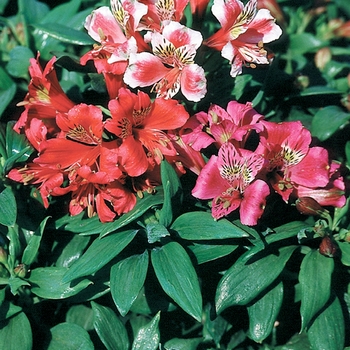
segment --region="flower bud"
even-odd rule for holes
[[[321,70],[323,70],[328,62],[332,59],[332,55],[331,50],[327,47],[325,47],[321,49],[316,52],[314,60],[315,61],[315,65]]]
[[[22,278],[24,278],[26,275],[28,271],[28,267],[24,264],[21,264],[17,265],[14,269],[14,274],[19,277]]]
[[[311,215],[324,217],[328,215],[328,211],[321,206],[316,200],[311,197],[300,197],[295,202],[297,210],[302,214],[305,215]]]
[[[334,257],[337,253],[337,246],[333,239],[329,236],[325,236],[322,240],[319,247],[319,252],[323,255],[329,257]]]

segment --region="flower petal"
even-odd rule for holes
[[[207,90],[206,85],[207,84],[203,68],[195,64],[189,64],[183,68],[180,79],[181,91],[186,98],[191,101],[196,102],[200,101],[206,94]]]

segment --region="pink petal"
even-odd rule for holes
[[[197,198],[202,199],[211,199],[219,196],[229,188],[228,182],[221,177],[217,164],[218,158],[217,156],[212,156],[208,162],[204,167],[200,173],[197,180],[195,187],[192,191],[192,195]]]
[[[163,78],[167,74],[170,69],[165,67],[160,59],[151,54],[146,52],[135,54],[131,54],[129,60],[129,65],[124,75],[124,82],[132,88],[149,86],[154,84]]]
[[[92,14],[87,17],[85,23],[85,27],[88,31],[88,33],[96,42],[101,42],[101,36],[100,38],[101,29],[105,36],[108,41],[116,43],[120,43],[125,42],[126,38],[113,15],[110,10],[108,6],[103,6],[92,12]]]
[[[313,188],[319,187],[323,187],[327,185],[329,181],[329,159],[327,150],[321,147],[312,147],[302,161],[295,166],[290,168],[290,178],[294,183]]]
[[[183,68],[182,73],[180,78],[181,90],[183,94],[188,100],[196,102],[200,101],[206,94],[207,90],[206,85],[206,80],[203,68],[195,64],[191,64]]]
[[[230,0],[226,1],[222,0],[214,0],[214,3],[212,7],[212,11],[213,15],[217,18],[221,25],[221,27],[225,27],[228,24],[233,24],[236,20],[243,10],[244,7],[242,2],[237,0]]]
[[[240,220],[242,224],[251,226],[256,225],[258,220],[262,215],[264,211],[266,203],[266,197],[270,194],[269,186],[263,181],[258,179],[246,188],[244,192],[244,197],[241,203],[240,210]]]

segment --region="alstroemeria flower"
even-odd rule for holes
[[[35,163],[45,167],[49,167],[59,169],[67,169],[79,167],[83,165],[93,165],[100,153],[100,149],[102,141],[102,134],[103,128],[102,113],[100,109],[92,105],[81,104],[75,106],[69,110],[67,114],[58,114],[57,118],[57,123],[60,127],[62,131],[60,137],[43,141],[40,145],[40,156],[33,160]]]
[[[282,33],[281,29],[275,22],[275,20],[267,9],[263,9],[257,10],[257,0],[251,0],[244,6],[242,2],[238,0],[215,0],[211,10],[222,26],[219,31],[206,40],[204,44],[221,52],[222,56],[231,62],[231,76],[234,77],[242,73],[242,66],[247,65],[254,68],[256,64],[268,64],[267,53],[263,46],[264,43],[268,43],[279,38]]]
[[[63,183],[64,179],[64,175],[62,171],[57,168],[53,168],[41,167],[40,165],[32,163],[28,163],[25,167],[17,169],[12,169],[7,175],[9,179],[25,184],[23,185],[32,184],[40,184],[39,189],[40,194],[45,208],[48,208],[49,204],[48,199],[54,189],[59,188]]]
[[[252,103],[241,104],[235,101],[230,101],[227,106],[226,110],[214,104],[210,106],[208,113],[200,112],[190,118],[183,128],[185,131],[182,136],[183,140],[194,149],[199,151],[207,147],[214,142],[219,147],[223,144],[229,141],[234,143],[238,148],[243,148],[250,134],[251,130],[255,130],[256,132],[260,132],[265,128],[258,122],[265,117],[257,112],[252,108]]]
[[[202,42],[202,37],[201,33],[188,28],[177,22],[170,22],[164,26],[162,34],[155,32],[146,34],[152,46],[153,54],[146,52],[130,55],[129,64],[124,76],[124,82],[133,88],[139,87],[152,86],[158,97],[171,98],[180,90],[188,100],[197,102],[205,96],[206,92],[206,80],[203,68],[194,63],[196,51]]]
[[[29,71],[31,78],[31,80],[28,86],[28,92],[23,102],[17,104],[25,107],[24,111],[14,126],[14,130],[19,132],[23,126],[26,133],[33,118],[35,118],[43,121],[48,131],[52,136],[58,129],[55,121],[56,113],[59,112],[65,113],[75,105],[66,95],[59,84],[54,66],[57,57],[53,57],[46,65],[44,69],[41,66],[39,61],[40,53],[38,53],[36,59],[32,58],[30,61]]]
[[[103,74],[106,82],[106,85],[110,98],[115,98],[120,88],[124,86],[123,75],[128,64],[129,54],[137,52],[137,45],[134,36],[127,39],[120,27],[115,17],[108,7],[104,6],[94,11],[86,18],[85,25],[89,35],[101,45],[94,45],[94,48],[81,57],[80,63],[85,65],[88,60],[93,60],[95,66],[98,73]]]
[[[137,95],[126,89],[120,89],[118,98],[110,101],[108,106],[113,118],[106,120],[105,128],[123,141],[118,150],[120,162],[127,174],[134,177],[142,175],[154,161],[159,164],[164,155],[175,155],[176,152],[164,130],[170,130],[178,128],[182,126],[188,118],[188,114],[182,105],[176,101],[159,98],[152,102],[147,94],[139,91]]]
[[[329,181],[329,164],[328,153],[324,148],[318,147],[310,147],[311,139],[311,134],[299,121],[278,123],[262,121],[261,122],[265,129],[260,135],[260,143],[256,152],[263,154],[268,163],[266,167],[266,175],[275,191],[281,195],[284,201],[288,200],[294,188],[299,185],[312,188],[323,187],[327,185]]]
[[[195,186],[191,194],[200,199],[213,199],[212,204],[212,215],[216,219],[226,216],[238,208],[240,208],[240,219],[242,223],[250,226],[255,225],[263,213],[266,202],[266,198],[270,192],[269,187],[264,181],[255,177],[262,168],[264,164],[264,160],[262,156],[250,151],[243,149],[236,149],[230,142],[222,145],[217,156],[212,156],[199,175]]]
[[[345,191],[345,187],[344,180],[340,168],[340,164],[334,161],[330,165],[329,179],[329,183],[324,187],[319,187],[317,188],[298,185],[292,195],[296,198],[303,197],[310,197],[314,199],[322,206],[343,207],[346,202]]]

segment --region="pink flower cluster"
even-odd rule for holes
[[[253,109],[250,103],[243,105],[231,100],[226,110],[213,104],[207,113],[201,112],[190,118],[184,127],[186,134],[183,139],[190,143],[195,150],[200,150],[214,144],[218,149],[218,155],[212,155],[200,173],[192,193],[195,197],[205,200],[212,199],[212,215],[216,219],[226,216],[235,210],[239,208],[241,223],[248,225],[256,225],[264,211],[267,197],[270,193],[275,192],[281,196],[285,202],[292,201],[300,197],[312,197],[322,206],[329,206],[342,207],[345,203],[346,199],[344,195],[345,185],[339,170],[340,164],[330,161],[328,153],[323,147],[311,147],[311,133],[298,121],[277,123],[267,121]],[[249,137],[258,136],[258,145],[252,150],[249,142]]]

